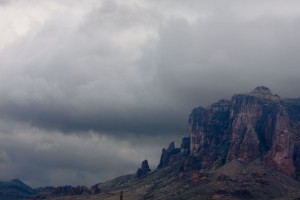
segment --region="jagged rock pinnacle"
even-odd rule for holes
[[[142,163],[141,168],[138,169],[136,173],[136,176],[139,177],[146,175],[146,174],[152,170],[149,168],[148,161],[146,160],[145,159]]]
[[[171,151],[175,149],[175,145],[174,141],[170,143],[168,149],[166,150]]]

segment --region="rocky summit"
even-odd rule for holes
[[[277,95],[272,93],[267,87],[262,86],[256,88],[249,93],[234,95],[231,100],[223,99],[213,104],[206,108],[200,107],[194,108],[189,117],[189,123],[190,139],[184,138],[180,149],[173,148],[163,149],[160,163],[158,167],[170,166],[176,163],[180,165],[183,170],[197,169],[197,170],[218,168],[233,160],[237,160],[245,163],[249,163],[256,160],[260,160],[266,165],[275,169],[294,179],[299,179],[300,169],[300,99],[282,99]],[[187,150],[187,144],[189,144],[189,150]]]
[[[188,200],[207,199],[300,199],[300,99],[286,99],[274,94],[266,87],[260,86],[248,93],[235,95],[230,99],[223,99],[205,108],[201,107],[194,108],[189,116],[188,122],[189,126],[189,135],[183,138],[180,147],[176,147],[172,141],[168,148],[163,148],[159,164],[156,170],[150,170],[147,160],[143,161],[141,167],[135,174],[123,176],[106,182],[96,184],[98,193],[91,193],[92,189],[85,189],[86,193],[71,197],[59,196],[59,199],[90,199],[109,200],[119,199],[121,190],[125,200],[146,199],[158,200],[171,199],[184,199]],[[52,195],[39,196],[44,199],[58,199],[52,191]]]
[[[262,86],[256,88],[250,93],[234,95],[230,100],[221,100],[207,108],[199,107],[194,109],[189,117],[189,122],[191,142],[191,154],[199,164],[197,165],[199,169],[216,168],[221,166],[233,160],[237,160],[243,162],[248,163],[258,159],[263,162],[268,166],[272,167],[292,178],[299,179],[300,165],[300,113],[299,100],[285,99],[281,99],[278,95],[274,95],[268,88]]]

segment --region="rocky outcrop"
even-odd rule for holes
[[[182,159],[182,155],[180,154],[181,150],[180,148],[175,148],[175,146],[174,142],[171,142],[169,145],[169,147],[167,149],[163,148],[160,160],[158,167],[158,168],[162,168],[173,165],[173,164],[178,162],[178,161]]]
[[[272,93],[268,88],[262,86],[255,88],[251,93],[234,95],[230,100],[221,100],[206,108],[200,107],[193,109],[189,117],[190,144],[188,144],[187,139],[183,140],[181,148],[175,151],[176,148],[167,149],[163,149],[159,167],[164,167],[180,163],[183,169],[208,169],[220,167],[233,160],[237,160],[246,163],[252,162],[257,159],[287,175],[294,178],[299,178],[300,170],[300,99],[282,99],[277,95]],[[189,145],[189,150],[186,149]]]
[[[136,175],[137,177],[141,177],[145,175],[152,170],[149,168],[149,165],[147,159],[146,161],[145,159],[142,163],[141,168],[140,168],[137,170]]]

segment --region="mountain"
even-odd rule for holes
[[[18,179],[12,179],[14,180],[4,182],[0,182],[0,199],[7,200],[12,200],[25,199],[35,194],[34,190],[30,187]]]
[[[267,87],[261,86],[248,93],[235,95],[230,99],[223,99],[205,108],[201,107],[194,108],[189,116],[189,135],[183,139],[179,148],[172,141],[167,149],[163,148],[158,168],[151,171],[146,160],[135,174],[123,176],[103,183],[98,183],[91,188],[97,188],[97,193],[91,194],[92,189],[84,188],[83,193],[73,193],[74,189],[60,189],[50,195],[45,195],[40,198],[55,199],[82,199],[89,198],[103,200],[109,200],[120,199],[121,191],[124,199],[151,199],[155,200],[174,199],[184,199],[188,200],[201,199],[300,199],[300,99],[284,99],[273,93]],[[80,194],[71,197],[60,191],[72,191],[71,195]]]
[[[224,99],[206,108],[200,107],[193,109],[189,117],[190,141],[190,153],[182,158],[182,154],[175,154],[171,155],[168,162],[161,163],[162,165],[167,166],[173,163],[173,160],[181,160],[183,169],[185,170],[192,169],[211,169],[220,167],[231,161],[237,160],[247,164],[256,160],[260,160],[266,165],[273,168],[294,179],[299,179],[300,169],[300,103],[299,99],[282,99],[277,95],[273,95],[268,88],[262,86],[255,88],[251,93],[234,95],[229,101]]]

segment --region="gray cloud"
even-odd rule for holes
[[[8,3],[10,1],[8,0],[0,0],[0,5],[4,5]]]
[[[53,132],[46,131],[23,124],[19,124],[12,129],[11,132],[1,132],[0,139],[0,168],[2,172],[0,177],[2,180],[14,177],[20,178],[30,185],[35,186],[70,184],[82,184],[91,185],[121,175],[132,173],[140,166],[140,162],[147,157],[152,167],[155,168],[158,163],[157,157],[159,156],[161,146],[166,145],[161,138],[154,137],[152,138],[148,137],[140,138],[136,140],[114,138],[106,134],[101,134],[93,132],[86,132],[79,134],[66,135],[59,132],[51,131]]]
[[[4,30],[0,35],[0,123],[1,127],[0,160],[0,169],[6,172],[1,178],[19,177],[34,185],[42,185],[46,182],[52,184],[91,184],[95,181],[134,171],[142,159],[148,156],[154,167],[159,157],[160,149],[173,139],[178,142],[180,137],[187,135],[187,118],[191,109],[199,105],[207,105],[221,98],[230,98],[233,93],[247,92],[259,85],[265,85],[283,97],[299,97],[299,60],[300,6],[298,1],[232,1],[225,3],[214,1],[125,1],[90,1],[86,3],[79,1],[48,1],[38,2],[33,1],[9,1],[0,19],[0,28]],[[31,15],[22,11],[23,6],[30,10]],[[148,143],[146,149],[141,148]],[[79,151],[74,153],[74,147]]]

